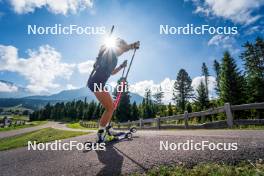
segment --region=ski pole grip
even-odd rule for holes
[[[110,37],[112,34],[114,29],[114,25],[113,24],[110,32]]]

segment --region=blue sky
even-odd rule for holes
[[[56,24],[68,25],[75,24],[81,26],[105,26],[109,31],[112,24],[116,26],[114,34],[129,42],[141,40],[141,47],[138,51],[129,76],[129,82],[135,86],[144,86],[164,84],[171,84],[180,68],[184,68],[196,82],[200,80],[202,62],[206,63],[210,70],[210,74],[214,76],[212,65],[214,59],[220,60],[224,51],[229,49],[240,67],[242,64],[239,55],[242,50],[241,45],[247,41],[254,41],[256,36],[263,36],[263,24],[264,0],[248,0],[182,0],[177,1],[173,0],[97,0],[93,1],[87,0],[69,0],[53,1],[39,0],[35,1],[27,0],[0,0],[0,79],[13,82],[29,89],[36,93],[53,93],[65,89],[83,87],[89,75],[88,70],[96,56],[104,36],[100,35],[27,35],[27,25],[52,26]],[[197,26],[207,24],[211,26],[238,26],[238,35],[160,35],[160,25],[183,26],[193,24]],[[120,57],[120,62],[131,57],[132,51]],[[110,82],[116,81],[120,74],[110,79]],[[3,91],[9,88],[5,87],[0,89]],[[137,93],[142,94],[142,90]]]

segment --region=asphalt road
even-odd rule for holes
[[[190,166],[199,163],[208,161],[234,163],[244,160],[249,160],[253,161],[257,159],[264,159],[264,131],[256,130],[245,130],[241,131],[235,130],[179,130],[177,131],[139,131],[135,134],[135,138],[131,141],[122,141],[106,147],[106,151],[95,151],[85,152],[76,150],[68,151],[28,151],[26,147],[0,152],[0,171],[2,176],[19,175],[19,176],[38,175],[108,175],[117,175],[138,172],[142,172],[155,166],[161,165],[185,163]],[[203,141],[233,143],[238,142],[238,150],[234,151],[212,151],[208,149],[203,151],[191,150],[183,151],[185,150],[160,150],[160,141],[167,141],[170,143],[175,143],[186,142],[186,140],[193,140],[195,143]],[[76,140],[80,142],[94,138],[94,135],[86,135],[64,140],[64,142],[69,142],[69,140]]]

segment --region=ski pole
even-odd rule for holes
[[[124,67],[123,70],[122,75],[122,79],[124,76],[124,75],[126,67]]]
[[[130,71],[131,66],[134,59],[135,55],[137,49],[134,49],[134,54],[133,52],[132,58],[129,65],[125,78],[126,79],[127,79],[129,71]]]
[[[118,92],[116,99],[114,102],[114,109],[115,111],[120,101],[123,89],[122,91]],[[125,84],[125,80],[124,76],[125,70],[126,67],[123,68],[122,77],[120,78],[122,78],[121,83],[122,89]]]
[[[116,110],[119,104],[122,94],[123,89],[122,91],[121,89],[120,93],[119,91],[115,101],[114,102],[114,110]],[[123,88],[125,84],[125,80],[122,80],[121,85],[122,89]]]
[[[114,28],[114,25],[112,25],[111,30],[109,36],[111,36],[113,32]]]
[[[121,85],[122,89],[123,89],[126,83],[126,82],[128,75],[129,72],[135,56],[136,50],[135,48],[133,55],[132,54],[132,58],[129,65],[125,78],[123,78],[123,75],[125,71],[125,68],[124,68],[122,76],[123,79],[121,81]],[[119,92],[118,93],[118,94],[115,101],[114,102],[114,109],[115,111],[118,106],[123,92],[123,90]]]

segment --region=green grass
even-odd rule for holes
[[[0,107],[2,109],[5,111],[11,111],[9,110],[13,111],[20,110],[18,111],[30,110],[32,109],[27,108],[22,106],[22,104],[18,105],[9,107]]]
[[[21,115],[12,115],[12,119],[15,120],[22,120],[29,121],[29,116]]]
[[[201,164],[197,165],[192,168],[190,168],[183,166],[167,167],[169,166],[162,166],[158,168],[155,168],[143,174],[133,174],[131,175],[137,176],[141,175],[150,176],[203,176],[264,176],[264,164],[262,163],[251,164],[249,163],[241,163],[237,165],[216,164],[214,163],[207,163],[205,164]]]
[[[1,128],[0,127],[0,132],[13,130],[25,128],[32,127],[40,125],[43,125],[47,123],[47,121],[34,121],[30,122],[24,125],[14,126],[13,125],[9,127]]]
[[[262,125],[242,125],[238,126],[234,126],[233,128],[230,129],[248,130],[264,130],[264,126]]]
[[[0,151],[2,150],[6,150],[14,148],[22,147],[23,146],[27,146],[28,141],[36,141],[37,143],[41,143],[62,139],[73,137],[81,135],[87,134],[89,133],[83,132],[69,131],[61,130],[50,128],[46,128],[39,130],[23,134],[15,136],[4,138],[0,139]]]
[[[81,126],[79,122],[71,122],[73,123],[68,123],[66,126],[69,128],[77,129],[92,130],[96,130],[99,128],[88,128]]]
[[[12,118],[10,119],[17,120],[23,120],[28,121],[29,120],[29,116],[21,115],[0,115],[0,120],[4,118],[5,117]]]
[[[79,122],[72,122],[74,123],[70,123],[66,125],[68,128],[79,129],[89,129],[87,128],[86,128],[82,126],[81,126]]]

